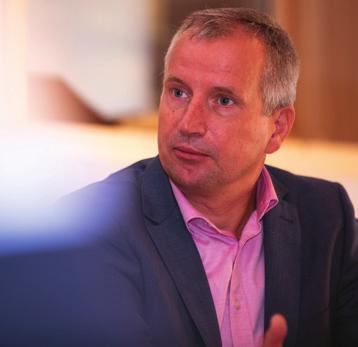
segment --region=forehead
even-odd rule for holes
[[[203,80],[206,78],[210,80],[215,77],[232,82],[248,82],[259,81],[264,64],[265,54],[264,47],[260,40],[256,38],[242,29],[238,29],[228,36],[216,38],[201,38],[193,37],[190,32],[183,33],[176,41],[168,55],[165,71],[165,77],[172,74],[189,74],[189,78]]]

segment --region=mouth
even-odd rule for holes
[[[181,145],[177,146],[176,145],[173,149],[175,154],[177,158],[188,161],[196,161],[201,160],[209,156],[206,153],[199,151],[189,146]]]

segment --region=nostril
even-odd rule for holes
[[[191,119],[189,120],[183,120],[180,124],[180,131],[185,134],[188,135],[196,134],[199,135],[204,135],[206,131],[206,127],[204,123],[197,119]]]

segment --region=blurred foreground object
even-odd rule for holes
[[[97,112],[71,88],[64,80],[59,77],[30,75],[28,80],[29,114],[34,119],[80,122],[91,123],[111,123],[105,121],[105,117]]]

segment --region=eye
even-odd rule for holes
[[[186,92],[181,89],[177,88],[172,88],[170,91],[171,94],[176,98],[183,98],[187,96]]]
[[[224,106],[230,106],[234,104],[234,101],[230,98],[225,96],[222,96],[218,97],[217,101],[219,105]]]

